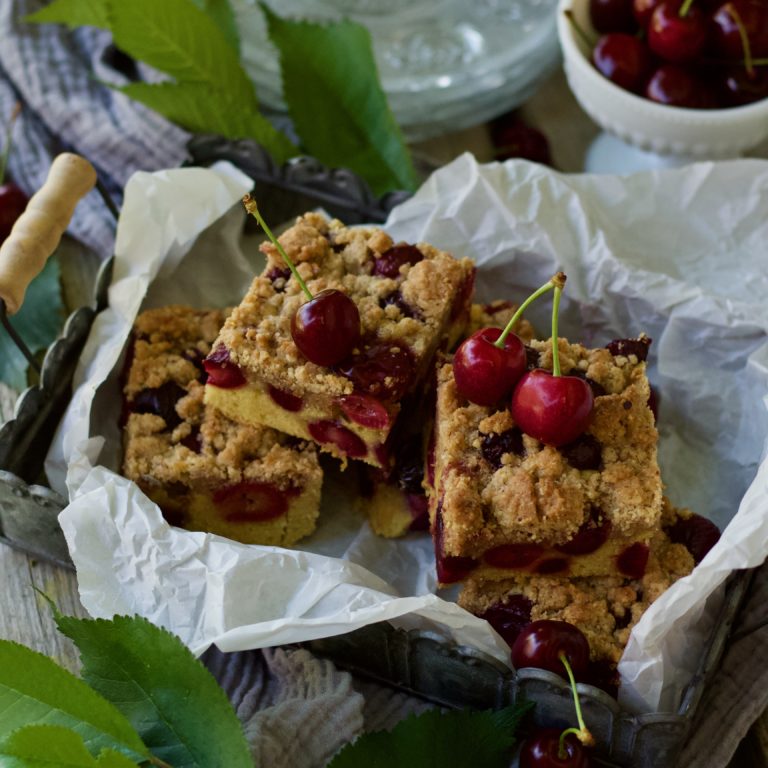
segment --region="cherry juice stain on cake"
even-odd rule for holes
[[[486,564],[496,568],[520,570],[530,568],[544,553],[546,548],[537,544],[525,543],[513,544],[500,545],[484,552],[483,559]]]

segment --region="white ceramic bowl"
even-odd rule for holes
[[[681,156],[692,160],[717,159],[736,157],[760,143],[768,134],[768,98],[745,106],[716,110],[699,110],[661,105],[621,89],[599,73],[590,62],[590,52],[575,32],[564,11],[570,8],[579,26],[597,39],[589,18],[589,0],[559,0],[557,25],[567,79],[574,94],[583,108],[603,129],[640,148],[661,155]]]

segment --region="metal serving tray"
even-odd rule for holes
[[[305,646],[350,670],[449,707],[499,708],[523,699],[537,703],[532,716],[538,725],[573,725],[573,704],[568,686],[562,678],[547,671],[528,669],[513,672],[497,661],[469,647],[454,645],[429,632],[398,630],[383,622],[340,636],[312,641]],[[112,260],[107,258],[97,276],[92,306],[79,308],[68,319],[60,338],[50,347],[43,362],[39,385],[26,390],[17,401],[14,417],[0,428],[0,542],[71,569],[72,565],[57,517],[67,501],[44,484],[43,462],[54,433],[70,397],[74,369],[96,314],[107,306],[107,290],[111,280]],[[591,685],[578,685],[585,717],[598,742],[596,754],[600,764],[617,768],[671,768],[691,726],[693,715],[713,671],[717,668],[733,623],[749,587],[752,571],[735,572],[726,586],[722,608],[697,671],[690,682],[675,713],[631,715],[623,711],[612,697]],[[383,222],[391,208],[408,197],[408,193],[396,192],[377,199],[362,180],[349,171],[328,169],[314,159],[303,157],[277,167],[266,152],[251,141],[233,142],[205,135],[190,141],[188,165],[209,165],[218,160],[229,160],[254,179],[266,215],[278,222],[319,205],[348,223]]]

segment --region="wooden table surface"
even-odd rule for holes
[[[35,592],[35,588],[50,596],[63,614],[86,617],[87,613],[79,601],[76,579],[73,572],[30,557],[23,553],[0,544],[0,582],[3,586],[0,608],[0,638],[16,641],[51,656],[70,671],[77,672],[79,664],[76,650],[71,642],[57,632],[48,603]],[[554,163],[560,170],[574,172],[582,170],[586,149],[599,130],[584,114],[571,95],[560,72],[548,79],[537,94],[521,111],[528,121],[545,129],[551,144]],[[490,159],[491,148],[485,128],[464,131],[417,146],[416,150],[437,162],[446,162],[461,152],[471,150],[481,160]],[[730,768],[766,768],[768,764],[768,711],[755,724],[735,755]],[[0,389],[0,419],[6,405],[7,394]]]

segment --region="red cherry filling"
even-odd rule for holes
[[[213,495],[213,502],[227,522],[238,523],[246,523],[261,522],[278,518],[287,512],[290,497],[300,494],[299,489],[291,489],[283,491],[271,484],[251,481],[239,483],[219,489]]]
[[[435,530],[433,534],[435,550],[437,575],[439,583],[444,584],[454,583],[463,579],[477,567],[478,563],[474,558],[459,556],[449,556],[444,554],[444,527],[442,516],[442,502],[440,502],[436,511]]]
[[[166,382],[159,387],[150,389],[144,389],[138,392],[129,404],[130,412],[141,413],[149,413],[162,417],[168,430],[172,430],[181,423],[182,419],[178,414],[175,407],[178,400],[186,395],[186,391],[174,382]]]
[[[497,328],[485,328],[476,332],[462,343],[456,351],[453,361],[453,372],[457,390],[461,396],[479,405],[493,405],[511,392],[513,387],[525,371],[527,362],[524,344],[515,334],[511,333],[505,338],[503,349],[494,345],[502,334],[502,330]]]
[[[291,270],[287,268],[282,269],[278,267],[273,267],[265,276],[272,282],[275,292],[280,293],[285,291],[286,284],[291,275]]]
[[[403,317],[412,318],[420,318],[421,314],[419,310],[414,308],[404,300],[402,293],[398,290],[396,290],[381,299],[379,303],[381,308],[385,308],[386,306],[393,305],[399,309]]]
[[[235,364],[231,362],[229,350],[223,345],[219,345],[203,362],[204,368],[208,375],[208,384],[224,389],[232,389],[240,387],[246,383],[246,379],[241,369]]]
[[[516,423],[525,433],[546,444],[556,447],[570,443],[586,431],[591,419],[594,397],[589,384],[576,376],[555,376],[543,369],[535,369],[521,378],[513,394],[511,406],[511,413]]]
[[[412,521],[409,527],[409,531],[426,531],[429,529],[428,498],[422,493],[408,493],[406,496],[408,508],[412,517]]]
[[[562,557],[564,558],[549,558],[537,564],[534,569],[534,573],[541,575],[549,575],[559,573],[563,573],[568,570],[570,561],[569,558]]]
[[[609,520],[603,519],[601,511],[594,506],[591,510],[590,519],[586,521],[572,538],[564,544],[556,546],[555,549],[565,554],[574,555],[584,555],[592,553],[599,549],[607,540],[611,529],[611,524]]]
[[[613,356],[621,356],[628,357],[631,355],[637,356],[638,361],[646,361],[647,359],[652,340],[644,335],[636,339],[615,339],[605,346]]]
[[[512,646],[522,629],[530,623],[533,604],[529,599],[520,594],[516,594],[506,597],[504,602],[492,606],[477,616],[489,622],[493,628],[504,640],[508,645]]]
[[[290,393],[279,389],[270,385],[268,388],[268,393],[271,399],[278,405],[285,410],[292,412],[297,412],[301,410],[303,406],[303,402],[301,398]]]
[[[665,529],[665,531],[673,543],[683,544],[692,555],[696,564],[700,563],[709,551],[719,540],[721,534],[718,528],[709,520],[693,513],[690,518],[680,518],[671,526]]]
[[[640,92],[644,86],[652,67],[651,55],[643,42],[633,35],[622,33],[610,33],[602,36],[596,44],[592,54],[593,62],[597,70],[607,78],[623,89],[633,92]]]
[[[309,423],[308,429],[313,439],[320,443],[329,443],[338,447],[342,453],[351,458],[364,458],[368,453],[367,446],[360,437],[336,421],[323,420]]]
[[[644,576],[649,555],[649,547],[642,543],[636,543],[626,548],[617,556],[616,561],[618,571],[623,575],[631,579],[640,579]]]
[[[588,753],[574,734],[568,734],[563,740],[563,750],[561,754],[561,731],[557,729],[541,729],[523,742],[519,757],[520,768],[590,768],[592,764]]]
[[[380,430],[386,429],[390,424],[390,415],[382,403],[369,395],[355,393],[340,398],[339,403],[342,411],[351,421],[368,428]]]
[[[294,342],[303,355],[311,362],[323,366],[331,366],[338,363],[350,354],[360,341],[360,319],[358,307],[350,297],[338,290],[328,289],[315,294],[312,299],[301,305],[292,319],[291,334]]]
[[[581,471],[594,470],[599,470],[602,466],[602,449],[598,440],[591,435],[585,434],[578,438],[573,442],[561,447],[561,452],[571,466]]]
[[[180,444],[192,451],[199,454],[202,449],[202,438],[199,426],[193,426],[189,435],[188,435],[180,441]]]
[[[548,670],[558,675],[565,676],[564,666],[559,656],[564,653],[573,670],[574,676],[579,679],[584,677],[588,668],[590,651],[587,639],[577,627],[564,621],[548,620],[539,620],[527,625],[520,633],[512,646],[511,657],[513,665],[518,669],[532,667]]]
[[[469,311],[470,303],[474,291],[476,271],[473,267],[471,274],[466,277],[458,291],[451,308],[450,319],[451,323],[464,313]]]
[[[0,243],[2,243],[9,235],[16,221],[25,210],[28,202],[28,198],[16,184],[10,183],[0,184]]]
[[[523,436],[521,431],[517,428],[512,428],[500,433],[489,433],[481,436],[481,452],[486,461],[496,469],[502,467],[502,457],[506,454],[511,454],[522,456],[524,452]]]
[[[496,568],[511,569],[524,569],[533,564],[545,551],[541,545],[535,544],[503,544],[484,552],[483,559],[486,564]]]
[[[403,243],[394,246],[375,259],[373,269],[373,274],[379,276],[393,279],[399,277],[401,267],[407,264],[412,266],[425,258],[423,254],[416,246]]]
[[[675,64],[680,64],[692,61],[700,55],[707,44],[709,33],[709,20],[703,11],[695,5],[688,7],[684,16],[680,15],[682,0],[664,0],[654,10],[647,29],[648,45],[652,52],[666,61]]]
[[[338,373],[350,379],[357,390],[383,400],[399,401],[405,395],[413,382],[416,369],[415,357],[407,346],[396,343],[377,342],[366,347],[361,351],[348,358],[337,366]]]

